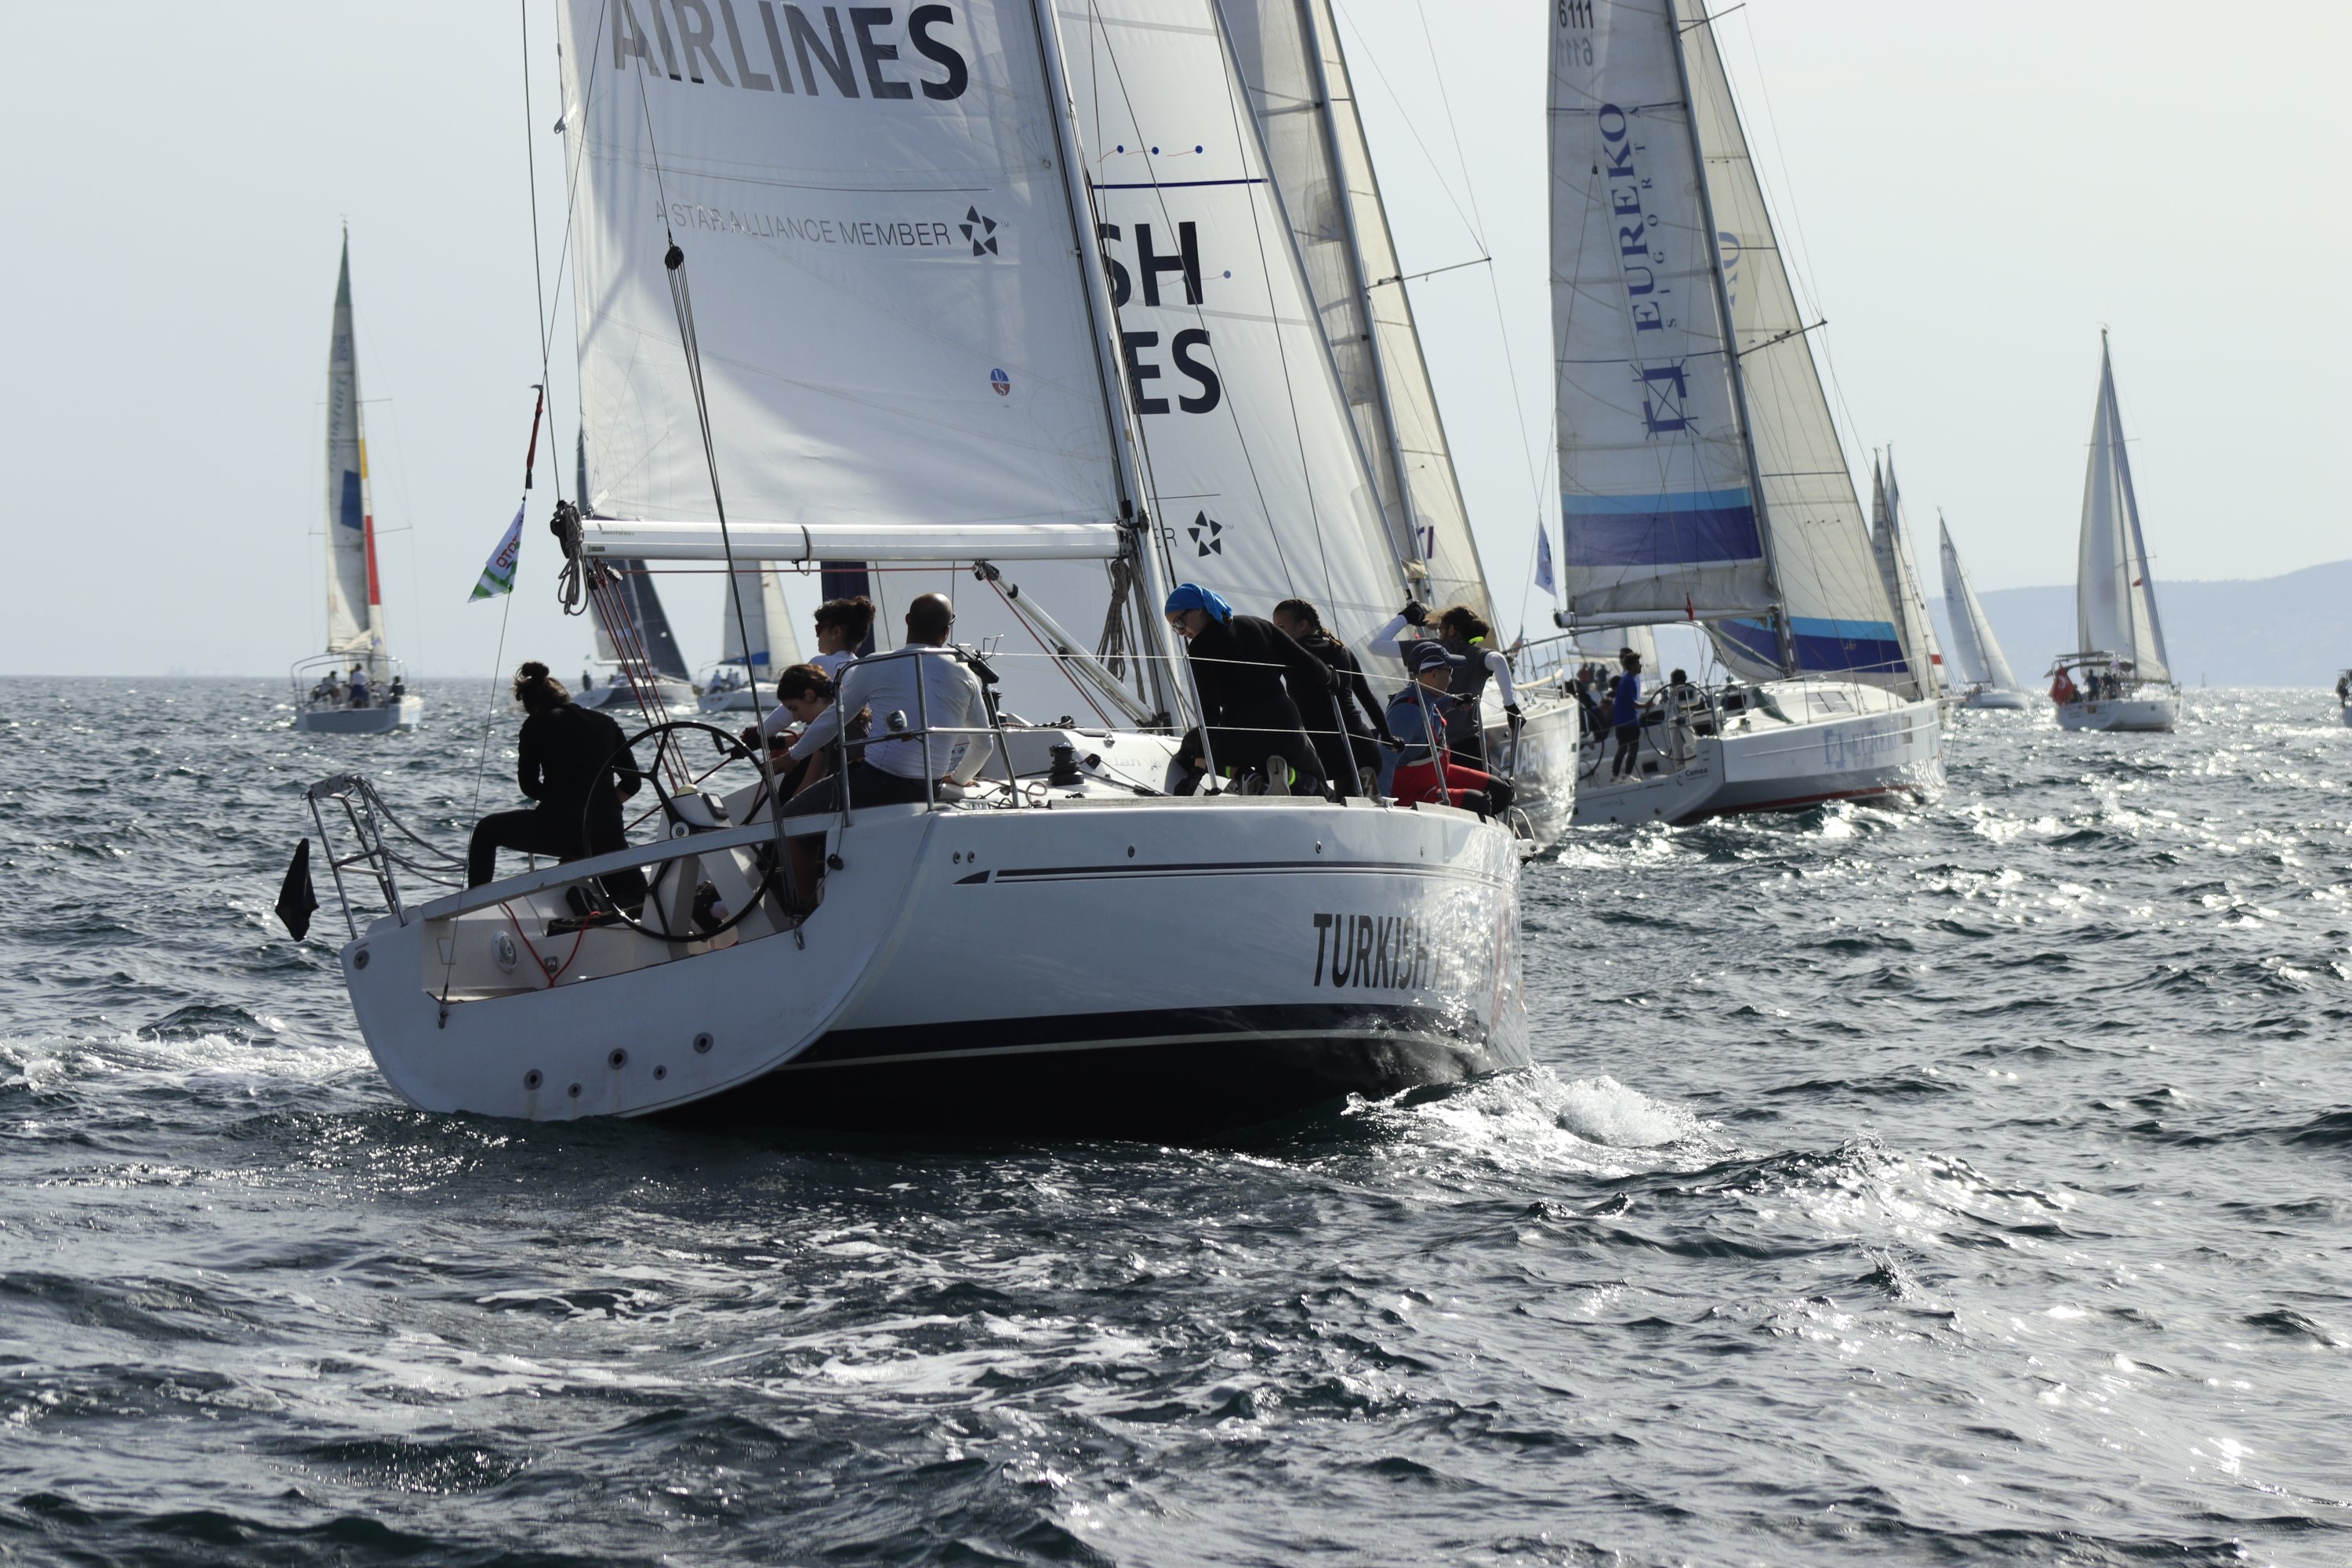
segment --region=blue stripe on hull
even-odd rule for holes
[[[1651,567],[1757,560],[1763,553],[1750,492],[1744,489],[1613,497],[1570,495],[1563,496],[1565,554],[1569,566],[1584,568]]]

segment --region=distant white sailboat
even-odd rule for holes
[[[1899,488],[1890,454],[1883,465],[1874,462],[1873,550],[1889,601],[1895,608],[1906,661],[1916,675],[1912,694],[1924,699],[1944,697],[1946,682],[1942,654],[1927,609],[1902,510]]]
[[[1549,100],[1554,348],[1565,533],[1566,625],[1590,643],[1604,629],[1675,621],[1702,622],[1737,681],[1723,687],[1667,687],[1645,710],[1625,764],[1601,759],[1577,793],[1578,823],[1690,820],[1939,787],[1943,726],[1932,689],[1908,660],[1823,390],[1739,121],[1703,0],[1599,0],[1562,8],[1553,33]]]
[[[404,668],[389,649],[383,602],[356,360],[347,230],[343,241],[331,337],[326,442],[326,563],[328,625],[326,651],[295,663],[290,672],[297,730],[334,733],[381,733],[415,728],[421,718],[421,699],[407,689]]]
[[[2029,702],[1999,644],[1939,511],[1939,541],[1945,596],[1953,641],[1952,648],[1961,707],[1973,710],[2024,710]]]
[[[772,571],[740,566],[734,574],[735,589],[721,599],[720,613],[722,651],[719,663],[701,683],[700,709],[706,712],[763,710],[773,704],[773,680],[785,668],[802,662],[802,655],[776,574]]]
[[[2082,513],[2077,581],[2078,650],[2057,658],[2052,669],[2060,725],[2068,730],[2169,731],[2177,721],[2180,700],[2167,658],[2119,413],[2106,335],[2103,329],[2100,381],[2095,414]]]

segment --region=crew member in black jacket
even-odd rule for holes
[[[1389,738],[1382,705],[1371,690],[1353,650],[1323,626],[1317,606],[1303,598],[1289,598],[1275,606],[1271,623],[1330,668],[1336,684],[1325,700],[1329,715],[1310,709],[1311,695],[1300,698],[1301,711],[1328,779],[1342,797],[1370,793],[1362,777],[1364,770],[1377,772],[1381,764],[1380,742]]]
[[[518,783],[522,794],[536,803],[531,808],[489,814],[478,823],[468,847],[468,886],[480,886],[494,879],[496,853],[500,848],[572,860],[625,848],[621,803],[635,794],[644,776],[619,725],[604,713],[573,705],[566,688],[539,661],[522,663],[514,679],[513,692],[528,712],[519,735]],[[643,875],[630,871],[609,879],[607,890],[624,904],[642,896]]]
[[[1191,794],[1202,781],[1212,762],[1219,773],[1233,778],[1244,770],[1261,770],[1276,793],[1311,793],[1323,787],[1323,766],[1305,731],[1302,707],[1327,710],[1335,677],[1328,666],[1266,619],[1237,615],[1221,595],[1188,583],[1171,592],[1165,609],[1169,622],[1187,641],[1191,665],[1209,730],[1205,756],[1198,730],[1187,734],[1180,748],[1179,794]]]

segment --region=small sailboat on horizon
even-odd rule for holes
[[[2180,696],[2168,667],[2123,432],[2106,332],[2102,329],[2100,374],[2084,496],[2078,557],[2076,649],[2053,660],[2052,693],[2062,729],[2159,731],[2171,730],[2179,716]]]
[[[1997,639],[1954,543],[1948,525],[1938,511],[1939,542],[1945,596],[1952,635],[1952,652],[1960,690],[1958,704],[1962,709],[1983,710],[2024,710],[2030,705]]]
[[[367,735],[415,729],[421,717],[421,699],[407,689],[403,666],[390,652],[383,599],[357,368],[347,228],[343,239],[331,336],[326,426],[326,528],[327,645],[324,651],[297,662],[289,671],[297,731]]]
[[[596,652],[572,700],[583,707],[621,709],[635,706],[650,718],[692,704],[698,694],[658,593],[645,562],[617,559],[599,563],[611,578],[614,623],[608,626],[603,615],[591,616]],[[583,513],[593,515],[584,428],[576,446],[576,491]],[[599,669],[605,673],[601,685],[595,678]]]

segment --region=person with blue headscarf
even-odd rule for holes
[[[1212,761],[1220,775],[1234,780],[1252,771],[1262,774],[1275,794],[1323,788],[1323,767],[1302,722],[1302,709],[1328,710],[1335,678],[1328,666],[1267,619],[1237,614],[1214,590],[1186,583],[1171,592],[1164,608],[1169,623],[1185,641],[1207,731],[1207,745],[1196,729],[1180,744],[1178,794],[1192,794],[1206,779]]]

